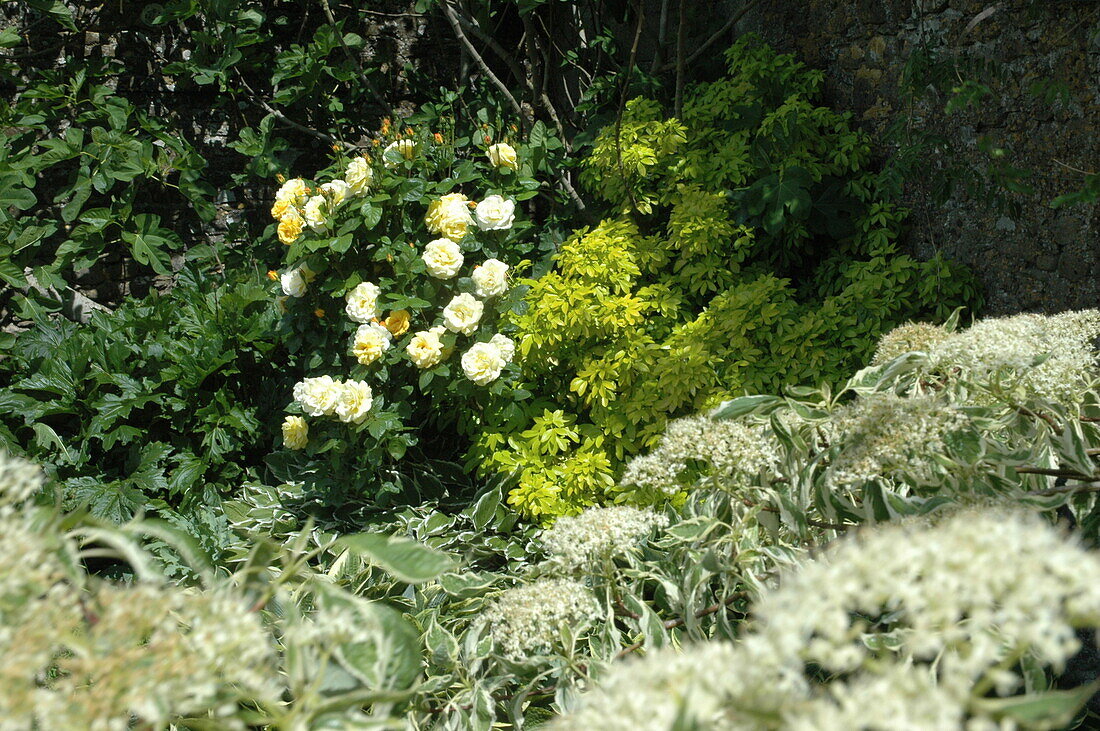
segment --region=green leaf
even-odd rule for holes
[[[753,412],[765,414],[784,404],[783,398],[771,395],[750,395],[736,398],[722,403],[711,413],[711,418],[718,420],[727,419],[735,419]]]
[[[1011,720],[1027,728],[1062,728],[1068,726],[1090,697],[1100,689],[1100,680],[1071,690],[1054,691],[1003,698],[977,698],[970,702],[985,714],[997,719],[1006,719]]]
[[[418,584],[435,579],[442,574],[455,568],[456,562],[450,556],[408,538],[378,534],[356,534],[342,537],[337,543],[358,555],[363,556],[386,571],[405,583]]]
[[[134,223],[138,226],[137,231],[123,232],[122,237],[124,241],[130,245],[133,256],[139,263],[152,267],[158,274],[167,275],[171,273],[169,254],[163,249],[172,245],[175,237],[171,232],[159,227],[160,217],[155,215],[141,214],[134,217]]]

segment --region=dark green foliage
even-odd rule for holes
[[[271,338],[277,319],[268,287],[258,274],[245,272],[227,282],[185,272],[178,287],[169,294],[128,301],[114,312],[96,312],[86,325],[43,318],[33,330],[21,334],[0,367],[6,387],[0,390],[0,446],[41,462],[61,484],[66,505],[85,504],[94,515],[121,522],[142,511],[170,513],[178,510],[200,523],[221,524],[225,519],[207,513],[256,471],[275,439],[271,430],[290,387],[288,355]]]

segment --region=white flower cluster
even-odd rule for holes
[[[24,502],[41,490],[43,483],[43,474],[37,466],[23,459],[10,455],[0,448],[0,509],[9,505],[17,505]]]
[[[843,446],[828,470],[826,480],[832,488],[844,489],[877,479],[883,479],[898,482],[906,478],[919,483],[932,481],[939,464],[936,457],[944,452],[946,438],[950,433],[964,428],[967,420],[961,412],[935,395],[900,397],[892,393],[876,393],[839,409],[828,426],[832,442]]]
[[[1049,316],[1026,314],[981,320],[965,330],[947,337],[928,348],[931,367],[942,374],[959,371],[972,380],[1003,379],[1006,385],[1023,387],[1030,395],[1065,403],[1079,400],[1082,383],[1097,377],[1097,367],[1100,362],[1096,341],[1100,336],[1100,310],[1092,309]]]
[[[791,573],[753,608],[759,623],[735,646],[717,642],[690,648],[682,655],[668,649],[614,668],[595,690],[582,697],[580,709],[551,725],[556,729],[665,730],[687,726],[704,729],[940,729],[969,728],[1016,728],[995,720],[983,698],[990,689],[1005,697],[1023,689],[1017,659],[1027,655],[1058,671],[1079,648],[1074,628],[1100,626],[1100,557],[1069,541],[1034,514],[963,511],[931,524],[924,520],[892,525],[839,541],[816,560]],[[807,667],[820,668],[819,681],[805,672]]]
[[[567,570],[581,569],[592,564],[627,552],[646,541],[655,528],[662,528],[668,525],[668,518],[651,510],[622,506],[588,508],[579,515],[558,518],[552,527],[542,532],[540,540],[557,563]]]
[[[590,590],[581,583],[568,579],[546,578],[505,591],[486,612],[492,638],[505,655],[517,659],[532,655],[549,653],[556,645],[563,625],[575,629],[599,616],[599,608]]]
[[[740,484],[774,467],[779,459],[776,443],[765,425],[736,420],[716,420],[706,416],[691,416],[670,422],[656,449],[650,454],[635,458],[626,467],[621,482],[625,485],[657,491],[673,497],[682,490],[681,476],[691,463],[706,465],[712,477],[718,479],[721,485]]]
[[[895,328],[881,336],[871,362],[872,366],[885,364],[897,357],[910,352],[927,352],[936,344],[949,337],[950,333],[942,326],[921,322],[917,323],[906,323]]]
[[[784,656],[815,664],[836,673],[871,669],[876,655],[862,640],[872,629],[873,619],[887,615],[902,658],[937,664],[939,684],[962,698],[987,674],[1001,694],[1011,693],[1023,682],[1013,670],[1000,667],[1006,658],[1027,653],[1044,664],[1059,669],[1080,647],[1073,628],[1100,626],[1100,557],[1075,544],[1035,515],[990,509],[961,511],[931,526],[916,520],[863,533],[857,539],[840,541],[821,560],[808,563],[760,601],[753,612],[764,622],[760,634]]]
[[[349,423],[361,423],[369,413],[373,399],[372,389],[366,382],[353,380],[343,382],[328,375],[304,379],[294,386],[293,393],[294,399],[308,415],[315,417],[336,415],[341,421]]]
[[[48,728],[128,728],[133,717],[150,726],[163,726],[173,719],[193,713],[235,713],[234,693],[246,698],[273,700],[279,696],[273,675],[276,659],[268,633],[243,599],[217,591],[191,592],[145,585],[131,587],[109,586],[99,589],[94,606],[97,620],[77,642],[82,651],[59,658],[60,676],[50,693],[43,693],[39,714],[49,713]]]

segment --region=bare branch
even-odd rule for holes
[[[480,68],[510,103],[521,120],[524,118],[522,108],[503,82],[496,76],[463,31],[450,0],[443,0],[440,5],[456,36]]]
[[[336,28],[337,24],[331,9],[327,0],[319,0],[328,22],[333,26],[340,45],[348,58],[355,64],[358,69],[361,82],[371,94],[378,103],[384,108],[388,107],[386,100],[382,97],[369,80],[360,58],[355,54],[351,50],[344,40],[343,34],[340,28]]]

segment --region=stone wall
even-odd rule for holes
[[[738,24],[737,32],[758,31],[771,43],[825,72],[828,104],[853,111],[856,121],[880,137],[900,122],[901,139],[923,132],[941,135],[951,146],[923,154],[924,172],[908,183],[905,198],[913,212],[908,247],[922,258],[938,251],[975,269],[986,288],[987,314],[1100,307],[1100,204],[1051,209],[1049,202],[1058,195],[1082,186],[1085,171],[1100,172],[1100,3],[1093,0],[798,0],[764,0]],[[948,115],[943,111],[951,93],[930,91],[920,97],[902,92],[899,81],[908,61],[922,51],[957,64],[961,79],[979,62],[986,67],[980,77],[994,92],[975,107]],[[997,186],[960,187],[939,204],[932,192],[952,165],[985,172],[992,158],[980,149],[982,140],[1007,152],[993,161],[1032,171],[1024,181],[1035,189],[1032,195],[1008,195],[1011,206],[1002,209],[985,195]],[[1035,81],[1056,81],[1064,93],[1051,100],[1036,94]],[[878,152],[884,157],[898,148],[883,141]]]

